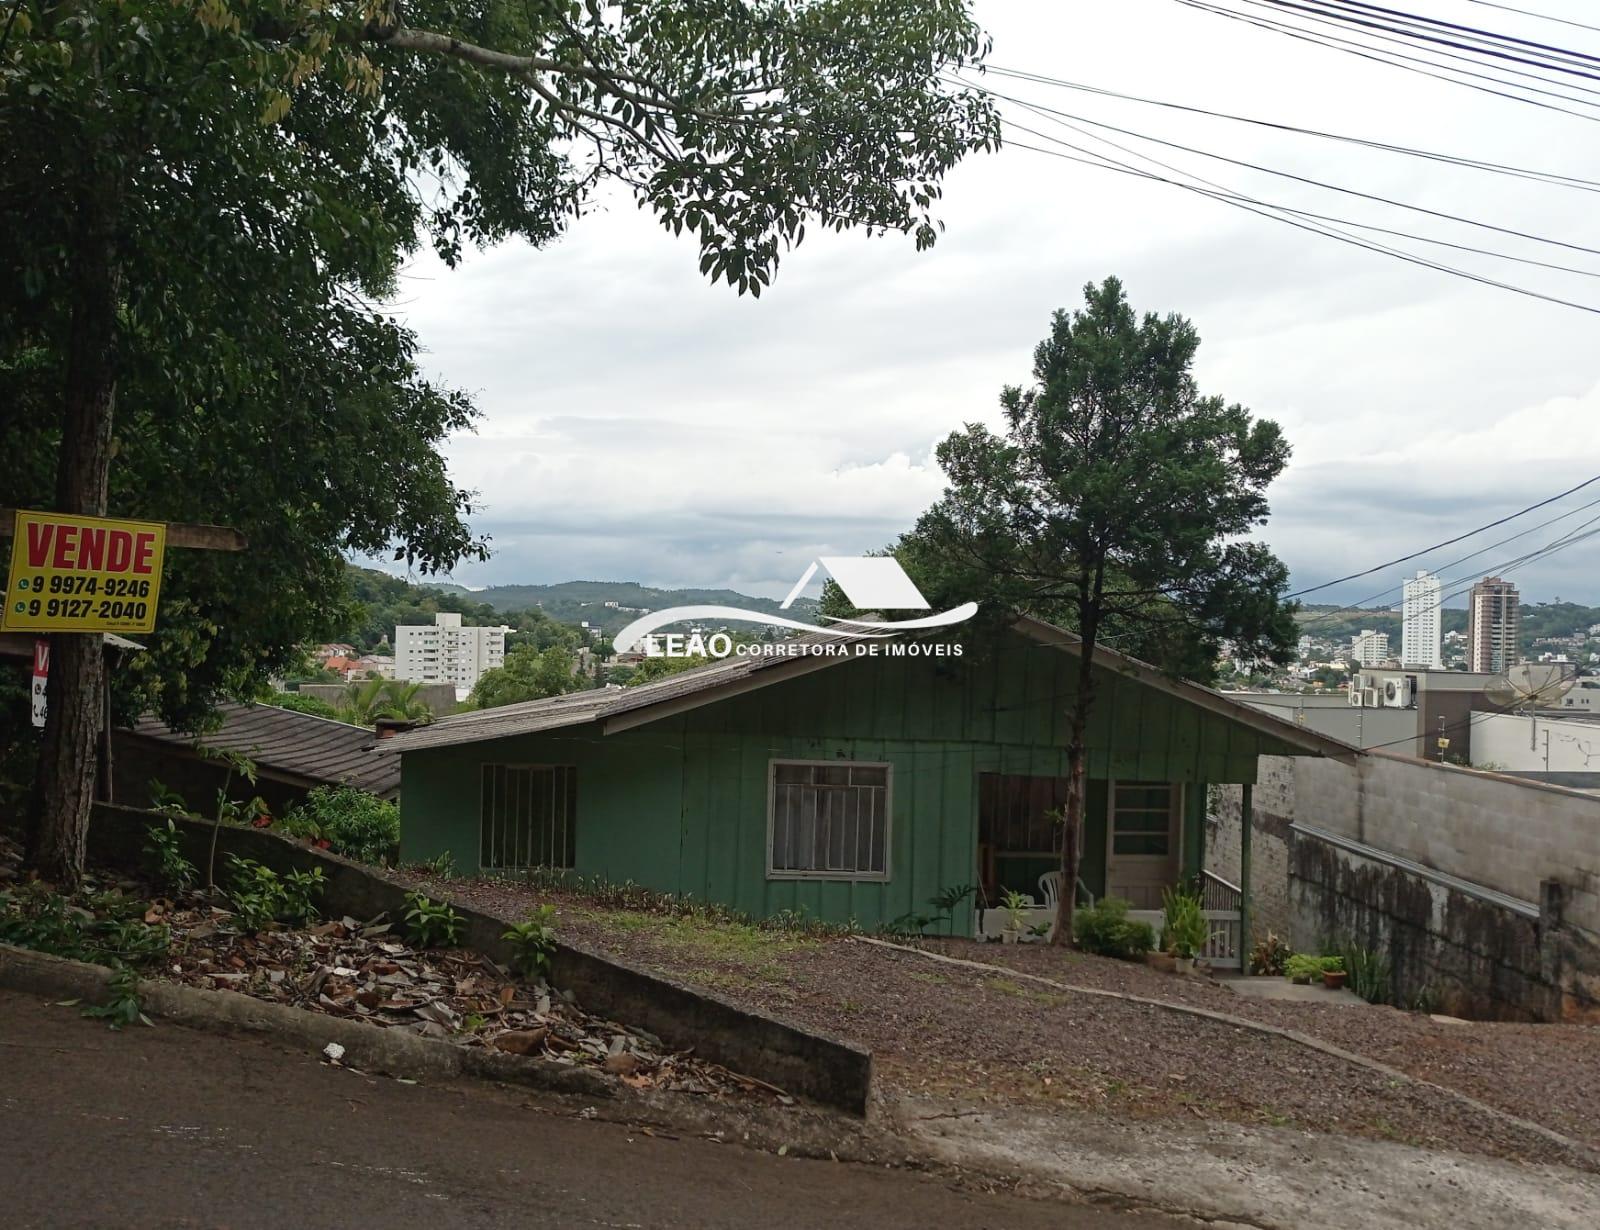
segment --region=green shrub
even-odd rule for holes
[[[1189,894],[1177,889],[1167,889],[1163,895],[1165,920],[1164,931],[1165,941],[1173,953],[1180,958],[1191,959],[1203,950],[1210,935],[1210,927],[1204,916],[1202,898],[1197,894]]]
[[[381,864],[392,857],[399,842],[400,824],[398,806],[352,786],[320,786],[309,792],[304,802],[290,809],[280,826],[297,836],[325,839],[333,852],[370,864]]]
[[[513,952],[512,968],[529,979],[547,973],[555,944],[554,922],[556,913],[554,905],[544,904],[531,911],[527,920],[510,926],[501,937],[510,944]]]
[[[240,929],[247,932],[258,932],[278,922],[301,927],[313,921],[319,916],[315,901],[325,887],[325,877],[321,867],[282,875],[256,861],[229,855],[230,885],[227,895]]]
[[[1266,937],[1253,945],[1249,960],[1249,972],[1256,975],[1279,976],[1285,974],[1285,965],[1289,958],[1294,955],[1288,944],[1274,933],[1269,931]]]
[[[174,893],[184,892],[192,886],[197,876],[196,866],[182,854],[181,841],[173,819],[169,815],[164,826],[153,825],[148,828],[143,850],[146,866],[160,887]]]
[[[1380,953],[1355,945],[1350,945],[1341,959],[1342,967],[1348,972],[1350,989],[1371,1004],[1390,1003],[1392,993],[1389,962]]]
[[[1292,980],[1319,980],[1324,972],[1339,972],[1345,970],[1344,959],[1338,955],[1319,955],[1300,953],[1289,956],[1284,963],[1283,973]]]
[[[433,901],[422,892],[414,892],[406,895],[407,910],[404,917],[409,935],[417,946],[424,948],[454,947],[459,945],[466,921],[447,904]]]
[[[275,692],[266,700],[267,704],[280,708],[335,720],[343,720],[339,711],[331,704],[315,696],[294,692]]]
[[[1138,960],[1156,946],[1156,934],[1150,924],[1127,918],[1130,902],[1120,898],[1106,897],[1091,908],[1077,910],[1073,917],[1073,931],[1076,942],[1085,951],[1112,958]]]

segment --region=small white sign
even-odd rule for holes
[[[49,641],[43,638],[36,638],[34,648],[31,696],[32,702],[32,725],[37,728],[42,728],[46,725],[47,707],[47,690],[50,647]]]

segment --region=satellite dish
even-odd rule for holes
[[[1485,686],[1484,694],[1493,704],[1504,710],[1552,707],[1575,685],[1576,676],[1568,671],[1571,664],[1523,662],[1513,665]]]

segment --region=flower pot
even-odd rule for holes
[[[1002,942],[1008,944],[1013,944],[1017,942],[1020,932],[1008,929],[1002,932]]]
[[[1187,975],[1193,972],[1196,960],[1192,957],[1184,957],[1180,956],[1174,958],[1174,966],[1177,973]]]
[[[1152,952],[1146,954],[1145,960],[1148,965],[1160,971],[1170,973],[1175,972],[1175,959],[1171,954],[1163,952]]]
[[[1310,985],[1311,979],[1309,975],[1297,975],[1290,980],[1297,985]]]
[[[1325,987],[1329,989],[1340,989],[1344,987],[1348,976],[1346,971],[1340,970],[1336,971],[1330,970],[1324,970],[1322,976]]]

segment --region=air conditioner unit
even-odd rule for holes
[[[1405,708],[1410,706],[1410,690],[1408,681],[1404,679],[1390,679],[1383,682],[1381,692],[1381,703],[1383,707]]]
[[[1366,687],[1362,689],[1362,705],[1365,707],[1377,707],[1378,703],[1378,689],[1371,687]]]

